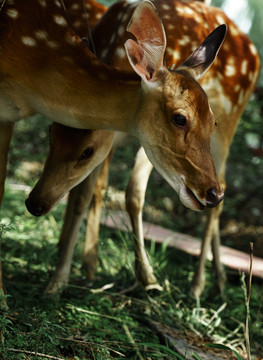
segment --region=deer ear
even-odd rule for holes
[[[190,74],[193,75],[196,80],[200,79],[203,75],[209,68],[212,64],[215,59],[220,48],[224,40],[226,34],[227,28],[224,24],[217,27],[204,41],[187,59],[184,63],[177,68],[177,70],[190,70]]]
[[[163,25],[159,15],[153,4],[150,1],[146,0],[138,4],[127,27],[127,31],[133,34],[137,42],[130,39],[126,41],[125,48],[129,62],[135,71],[145,82],[152,81],[156,81],[158,77],[157,75],[160,70],[164,70],[164,56],[166,45],[166,37]]]

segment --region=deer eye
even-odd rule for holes
[[[95,150],[91,147],[88,147],[88,148],[84,150],[82,154],[80,155],[79,160],[79,161],[88,159],[89,158],[93,155],[94,151]]]
[[[184,127],[186,124],[186,117],[183,115],[178,113],[173,115],[173,119],[172,120],[175,125],[179,127]]]

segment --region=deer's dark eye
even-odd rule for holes
[[[88,159],[89,158],[93,155],[94,151],[95,150],[91,147],[87,147],[89,148],[85,149],[79,158],[79,161]]]
[[[187,121],[185,116],[181,114],[177,113],[179,114],[175,114],[174,113],[173,118],[172,120],[174,124],[180,127],[184,127],[186,125],[186,121]]]

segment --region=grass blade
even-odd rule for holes
[[[227,346],[222,344],[217,344],[209,343],[204,345],[207,346],[211,348],[215,348],[219,349],[228,350],[232,351],[234,353],[238,360],[243,360],[241,356],[236,352],[238,351],[236,351],[231,348]]]

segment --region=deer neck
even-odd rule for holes
[[[27,21],[24,9],[30,8],[31,1],[27,0],[22,4],[20,1],[15,9],[9,0],[0,13],[1,20],[0,25],[0,93],[11,98],[21,117],[37,112],[41,113],[54,121],[73,127],[96,129],[108,129],[132,132],[130,126],[141,101],[142,94],[139,77],[133,73],[120,72],[105,65],[94,56],[68,26],[67,19],[59,2],[52,2],[40,1],[35,4],[36,8],[32,10],[32,21]],[[12,30],[9,35],[8,29]]]
[[[141,88],[139,77],[131,73],[125,73],[109,68],[94,58],[93,64],[88,64],[83,68],[75,65],[71,67],[52,68],[46,75],[43,83],[43,74],[40,74],[37,84],[37,89],[32,89],[33,101],[33,105],[37,112],[41,112],[53,120],[68,126],[79,128],[100,129],[122,131],[133,133],[133,130],[130,124],[134,123],[135,115],[139,110],[143,95]],[[35,77],[34,84],[37,78]]]

